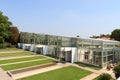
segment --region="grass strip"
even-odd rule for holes
[[[0,64],[4,64],[17,62],[26,61],[32,60],[46,58],[42,56],[32,56],[34,57],[30,57],[20,58],[10,59],[4,60],[0,60]]]
[[[0,49],[0,52],[3,51],[1,52],[6,51],[4,52],[9,51],[17,51],[22,49],[14,48],[6,48],[4,49]]]
[[[23,63],[13,64],[1,66],[4,70],[10,70],[22,68],[33,66],[43,64],[49,63],[55,61],[51,59],[47,59],[45,60],[41,60],[28,62]]]
[[[101,68],[100,67],[89,64],[84,63],[80,62],[75,62],[76,64],[86,67],[91,68],[96,70],[100,70]]]
[[[54,70],[39,74],[27,77],[20,79],[17,80],[79,80],[84,77],[90,74],[91,74],[91,72],[77,67],[73,66],[69,66],[67,67],[66,67]]]
[[[27,55],[31,55],[33,53],[29,52],[17,52],[15,53],[2,53],[1,52],[0,57],[5,57],[14,56],[18,56]]]

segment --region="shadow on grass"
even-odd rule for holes
[[[85,63],[80,62],[76,62],[74,63],[79,65],[79,66],[93,68],[91,69],[99,70],[102,68],[94,65],[93,65]]]

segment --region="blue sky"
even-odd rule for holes
[[[93,35],[95,35],[111,33],[114,29],[119,28],[120,28],[120,0],[1,0],[0,3],[0,9],[4,14],[5,15],[9,17],[10,21],[14,22],[13,23],[13,25],[18,26],[19,31],[32,32],[48,34],[57,35],[67,36],[71,36],[75,37],[75,36],[79,35],[82,37],[89,37]]]

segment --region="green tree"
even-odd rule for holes
[[[4,39],[1,35],[0,38],[0,44],[4,42]]]
[[[111,32],[111,36],[110,37],[116,40],[120,41],[120,29],[116,29]]]
[[[10,28],[9,28],[11,24],[12,26],[12,22],[10,22],[8,17],[4,15],[3,14],[0,10],[0,41],[1,39],[0,43],[1,41],[3,44],[4,41],[9,42],[9,39],[11,35]]]

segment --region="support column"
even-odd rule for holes
[[[101,67],[103,67],[103,63],[104,63],[103,59],[103,55],[104,51],[102,51],[101,54]]]

